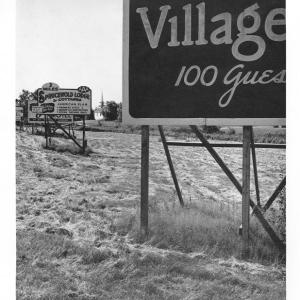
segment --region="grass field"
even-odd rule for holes
[[[91,131],[106,132],[134,133],[136,134],[140,133],[140,126],[123,125],[119,122],[115,121],[102,121],[88,120],[86,122],[87,130]],[[263,143],[271,143],[284,144],[286,141],[286,129],[284,128],[267,127],[263,126],[254,127],[254,138],[256,142]],[[238,141],[242,141],[242,127],[219,127],[217,131],[213,128],[209,127],[204,130],[204,134],[208,139],[219,140]],[[183,139],[188,140],[195,140],[195,136],[191,130],[188,126],[164,126],[165,134],[170,137]],[[150,134],[153,135],[158,136],[159,132],[156,126],[150,126]],[[77,122],[78,124],[82,124],[81,122]]]
[[[53,138],[53,148],[48,150],[43,148],[44,138],[24,132],[17,133],[16,139],[17,185],[17,299],[24,299],[179,299],[193,300],[200,299],[285,299],[285,268],[284,261],[253,216],[251,219],[251,255],[249,261],[241,260],[239,255],[240,239],[238,232],[240,221],[240,195],[204,149],[172,148],[171,152],[186,207],[180,208],[174,189],[160,140],[156,134],[151,135],[150,152],[150,235],[146,241],[139,234],[140,135],[133,134],[88,131],[87,136],[90,153],[86,156],[80,156],[71,141],[61,138]],[[285,172],[285,151],[276,149],[258,149],[257,154],[262,203],[267,200]],[[241,149],[222,149],[218,151],[238,179],[241,180]],[[278,211],[278,203],[274,208],[274,214]],[[274,222],[274,229],[280,233]]]

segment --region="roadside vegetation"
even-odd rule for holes
[[[245,299],[262,300],[285,300],[285,271],[284,258],[277,251],[254,217],[251,217],[251,252],[249,260],[241,260],[239,255],[240,239],[238,232],[240,224],[240,205],[219,200],[218,180],[215,187],[205,186],[205,182],[200,182],[202,196],[194,196],[186,200],[186,208],[180,207],[172,189],[172,183],[161,145],[157,140],[153,142],[151,173],[150,208],[150,231],[148,239],[141,237],[139,231],[139,213],[140,137],[133,135],[104,133],[100,135],[90,133],[88,144],[93,151],[90,155],[82,156],[72,152],[78,147],[70,140],[53,138],[53,150],[43,149],[44,137],[19,131],[16,138],[17,188],[16,210],[17,226],[17,299],[21,299],[140,300],[220,300]],[[194,179],[203,171],[197,166],[193,169],[182,163],[180,169],[185,173],[189,191],[200,190]],[[202,154],[198,161],[206,170],[205,177],[214,176],[217,171]],[[275,228],[279,232],[277,215],[285,207],[278,204],[269,213]],[[176,162],[188,162],[189,150],[175,150]],[[235,170],[240,165],[235,151],[230,152],[231,165]],[[268,161],[263,157],[264,166],[271,171]],[[282,154],[275,153],[282,166]],[[262,174],[262,180],[271,176],[267,172]],[[282,192],[282,203],[285,203],[285,196]],[[181,186],[186,187],[182,177]]]
[[[200,199],[195,203],[189,203],[182,209],[179,204],[161,199],[152,202],[149,218],[150,222],[149,226],[150,230],[146,243],[152,246],[160,248],[181,251],[185,253],[200,252],[215,258],[222,258],[227,259],[233,256],[238,259],[241,259],[241,238],[238,231],[241,224],[241,207],[239,204],[216,202],[218,201]],[[256,217],[252,215],[250,225],[250,250],[249,261],[265,264],[285,264],[285,254],[280,253],[260,224]],[[116,230],[121,234],[127,234],[137,242],[145,242],[144,238],[140,236],[138,215],[126,215],[116,221]],[[274,209],[270,215],[276,229],[278,224],[274,222],[280,213]]]

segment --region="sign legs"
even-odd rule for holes
[[[149,126],[142,126],[141,149],[141,194],[140,217],[140,224],[141,234],[144,238],[148,236],[148,206],[149,184]]]
[[[251,126],[243,126],[243,159],[242,166],[243,164],[242,179],[242,237],[243,241],[242,250],[242,256],[246,258],[249,254],[249,224],[250,202],[250,154],[251,132]]]
[[[242,194],[243,189],[242,186],[238,181],[230,170],[210,144],[199,130],[197,126],[191,125],[191,128],[206,148],[228,177],[240,193]],[[285,245],[280,239],[272,228],[266,220],[262,212],[259,207],[255,204],[251,198],[249,196],[249,199],[250,205],[253,210],[253,214],[257,217],[261,224],[269,235],[270,237],[280,250],[285,250]]]
[[[83,116],[83,143],[82,150],[84,155],[86,147],[85,134],[85,126],[86,128],[85,123],[85,116]]]
[[[253,127],[251,125],[250,139],[251,137],[251,150],[252,156],[253,168],[255,184],[256,193],[257,203],[258,206],[261,207],[260,198],[259,184],[258,179],[257,163],[256,159],[256,155],[254,139]]]
[[[47,116],[46,114],[44,118],[45,122],[45,126],[44,124],[45,129],[45,133],[46,145],[46,149],[48,149],[48,129],[47,120]]]
[[[64,126],[60,126],[62,125],[58,123],[56,119],[51,116],[49,116],[52,121],[54,122],[57,127],[58,128],[62,130],[66,135],[70,137],[75,144],[81,149],[83,149],[82,147],[76,140],[72,135],[68,135],[68,133],[65,128],[62,127]]]
[[[177,179],[176,175],[172,161],[168,146],[166,140],[165,135],[163,129],[163,127],[159,125],[158,127],[163,145],[167,159],[169,166],[171,174],[175,187],[179,200],[181,206],[184,207],[184,203],[180,189]]]

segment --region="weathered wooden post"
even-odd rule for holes
[[[44,118],[45,122],[45,132],[46,146],[46,150],[48,147],[48,129],[47,120],[47,116],[46,114]]]
[[[160,124],[158,127],[160,134],[162,142],[165,152],[169,166],[171,174],[175,187],[179,200],[181,206],[184,207],[184,203],[181,192],[176,175],[174,168],[169,150],[164,133],[163,128]]]
[[[243,239],[242,246],[242,255],[245,259],[249,254],[249,224],[250,202],[250,154],[251,132],[251,126],[243,126],[243,157],[242,168],[243,166],[242,173],[242,241]]]
[[[86,127],[85,122],[85,114],[83,117],[83,143],[82,150],[84,155],[85,153],[86,146],[85,135],[85,125]]]
[[[148,204],[149,182],[149,126],[142,126],[141,150],[141,194],[140,217],[140,227],[141,233],[143,237],[147,237],[148,235]]]

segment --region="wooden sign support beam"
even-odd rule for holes
[[[241,185],[226,165],[220,157],[209,143],[205,138],[203,135],[195,125],[191,125],[190,127],[199,139],[222,169],[240,193],[242,194],[242,187]],[[253,202],[251,198],[248,200],[250,201],[250,205],[253,210],[253,212],[256,216],[273,241],[277,247],[281,250],[285,250],[285,246],[284,244],[277,235],[269,224],[264,217],[262,212],[258,206]]]
[[[86,147],[85,134],[85,127],[86,129],[85,120],[85,116],[83,116],[83,143],[82,150],[84,155]]]
[[[167,145],[170,146],[178,146],[197,147],[204,147],[206,146],[202,143],[196,142],[187,142],[171,141],[167,141]],[[286,149],[286,145],[284,144],[274,144],[260,143],[256,143],[254,144],[255,148],[274,149]],[[244,144],[240,143],[230,143],[226,142],[228,143],[210,143],[211,147],[228,148],[242,148]]]
[[[148,209],[149,211],[148,205],[149,183],[149,126],[147,125],[143,125],[145,126],[142,126],[141,149],[141,193],[140,216],[140,228],[142,236],[145,238],[148,236]]]
[[[45,114],[44,121],[45,134],[46,144],[46,150],[48,147],[48,128],[47,121],[47,117]]]
[[[253,164],[253,168],[255,184],[256,193],[257,203],[258,206],[261,207],[260,198],[259,186],[258,177],[257,167],[256,154],[254,140],[253,128],[251,125],[250,130],[251,148],[252,158]]]
[[[57,127],[63,131],[66,135],[70,137],[75,144],[81,149],[83,150],[82,146],[81,146],[73,136],[68,134],[68,133],[63,126],[60,126],[62,125],[58,123],[56,119],[49,115],[49,116],[53,121]],[[46,116],[45,114],[45,118],[46,120]]]
[[[243,144],[242,177],[242,237],[243,241],[242,250],[242,257],[246,259],[249,255],[249,229],[250,197],[250,153],[251,131],[251,126],[243,126]]]
[[[171,174],[175,187],[179,200],[180,204],[183,208],[184,205],[184,202],[182,196],[178,182],[174,168],[169,150],[166,140],[164,132],[162,126],[158,126],[162,142],[167,159],[169,166]]]
[[[264,211],[267,211],[268,209],[272,204],[284,187],[285,187],[286,183],[286,177],[284,177],[282,181],[281,181],[279,185],[269,199],[263,208]]]

